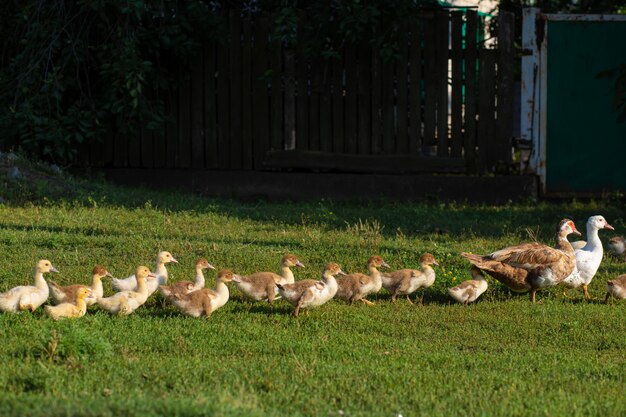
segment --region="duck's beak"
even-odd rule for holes
[[[433,262],[433,265],[437,266],[441,266],[440,265],[435,259]]]
[[[210,269],[216,270],[214,269],[216,269],[213,265],[209,264],[208,265],[207,267]]]
[[[151,273],[148,273],[147,277],[150,278],[154,279],[155,277],[156,279],[156,275],[154,273],[150,272]]]
[[[345,275],[343,276],[347,275],[346,273],[341,270],[340,270],[336,273],[339,275]]]
[[[234,274],[231,280],[233,282],[237,283],[241,282],[241,276],[240,276],[236,274]]]
[[[49,272],[58,273],[60,272],[54,267],[51,267],[49,271]]]
[[[387,263],[383,261],[381,265],[382,266],[386,268],[390,268],[390,267]]]
[[[105,275],[106,276],[113,278],[111,277],[113,277],[111,273],[107,271]]]
[[[300,267],[304,268],[305,267],[303,263],[302,263],[298,260],[295,265],[296,267]]]
[[[571,232],[579,236],[582,236],[582,234],[577,230],[575,225],[572,222],[572,225],[573,231]]]
[[[178,264],[179,262],[173,257],[172,257],[170,262],[172,262]]]
[[[609,224],[607,223],[609,222],[605,223],[604,228],[605,229],[611,230],[615,230],[614,227]]]

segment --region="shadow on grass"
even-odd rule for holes
[[[0,173],[0,192],[6,204],[17,206],[29,204],[60,205],[95,207],[120,207],[128,209],[147,208],[161,210],[165,213],[190,212],[201,214],[212,214],[274,225],[297,226],[313,225],[322,230],[350,229],[354,235],[391,237],[400,232],[409,238],[439,235],[461,236],[477,234],[483,237],[499,237],[512,232],[524,236],[527,227],[537,233],[541,241],[551,242],[554,227],[562,217],[569,217],[579,224],[583,224],[592,212],[580,205],[576,206],[567,202],[558,204],[538,203],[525,203],[506,206],[473,205],[462,203],[410,203],[382,200],[350,203],[325,200],[314,202],[269,201],[246,202],[208,198],[195,194],[178,190],[154,190],[113,185],[98,178],[78,178],[65,174],[54,174],[36,164],[22,160],[15,162],[23,173],[22,180],[9,179],[5,172]],[[604,204],[601,211],[609,219],[622,217],[621,202],[614,201]],[[76,228],[70,232],[93,236],[110,235],[112,232],[91,228]],[[43,228],[51,232],[60,232],[58,228]],[[12,226],[19,230],[28,230],[32,228]]]

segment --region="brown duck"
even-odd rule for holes
[[[522,244],[505,248],[487,255],[477,255],[464,252],[460,254],[473,264],[514,291],[519,292],[529,291],[532,302],[536,301],[536,292],[542,288],[558,284],[570,275],[576,266],[576,260],[573,249],[567,238],[569,234],[574,233],[580,235],[572,221],[564,218],[558,225],[555,236],[556,244],[554,248],[537,242]]]

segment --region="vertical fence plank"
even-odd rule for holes
[[[242,79],[241,56],[241,43],[242,21],[237,11],[231,11],[229,18],[230,22],[229,26],[230,30],[229,42],[230,76],[230,115],[229,119],[230,129],[230,169],[242,169]]]
[[[284,109],[282,80],[283,68],[283,52],[281,42],[277,39],[273,39],[270,45],[270,62],[272,74],[271,79],[271,85],[272,105],[270,110],[271,118],[271,128],[272,132],[271,139],[271,147],[275,150],[282,150],[284,146],[283,143],[283,119]]]
[[[309,149],[316,151],[320,150],[320,131],[319,127],[320,119],[320,109],[321,77],[321,69],[322,67],[317,59],[311,60],[311,91],[309,103]]]
[[[461,157],[463,141],[462,132],[462,122],[463,68],[462,34],[463,16],[462,12],[453,12],[451,23],[452,73],[451,115],[451,157]]]
[[[294,150],[296,147],[296,95],[295,72],[295,51],[292,49],[286,49],[284,53],[284,131],[283,135],[284,141],[284,150]]]
[[[113,154],[114,156],[114,167],[127,167],[127,159],[128,145],[126,136],[122,134],[116,129],[114,137],[114,150]]]
[[[343,79],[344,75],[342,58],[334,58],[332,62],[333,90],[332,93],[333,123],[333,151],[337,153],[343,153],[345,149],[344,142],[345,131],[344,130],[344,90]]]
[[[154,130],[149,129],[144,125],[141,131],[141,166],[150,168],[154,166],[153,147],[154,149]],[[153,91],[149,90],[145,92],[148,99],[152,99],[154,96]]]
[[[203,61],[202,56],[192,58],[191,67],[191,84],[190,101],[191,105],[190,112],[191,129],[190,158],[190,166],[197,169],[204,168],[205,164],[204,160],[205,156],[204,146],[205,138],[203,115],[203,103],[204,99],[203,82]]]
[[[371,89],[371,49],[367,43],[361,42],[358,51],[358,133],[358,152],[361,154],[369,154],[371,151]]]
[[[437,46],[437,80],[438,84],[437,107],[437,155],[441,157],[448,156],[449,152],[448,113],[448,85],[449,51],[448,41],[449,39],[449,12],[440,10],[437,14],[436,32]]]
[[[382,97],[381,110],[382,132],[382,149],[385,154],[390,154],[395,152],[395,118],[394,114],[395,110],[394,75],[394,65],[393,61],[389,59],[385,59],[382,63],[382,67],[381,71],[382,77]]]
[[[330,71],[331,67],[331,63],[328,59],[323,61],[322,77],[320,103],[320,150],[331,152],[333,148],[332,139],[332,114],[331,75]]]
[[[478,135],[478,147],[480,155],[479,162],[479,172],[483,173],[491,171],[495,163],[495,155],[493,151],[493,147],[496,141],[495,134],[495,85],[494,81],[496,73],[495,72],[495,50],[480,49],[479,54],[480,61],[479,82],[479,112]]]
[[[174,168],[176,167],[178,148],[178,89],[176,86],[172,86],[168,93],[167,99],[168,103],[167,108],[166,137],[166,150],[165,154],[166,158],[166,166],[169,168]]]
[[[497,81],[498,85],[497,90],[497,117],[496,132],[497,140],[494,147],[495,160],[510,164],[512,160],[513,109],[514,105],[513,95],[514,83],[514,50],[513,46],[514,34],[514,14],[510,12],[500,11],[498,18],[498,42]]]
[[[230,164],[230,146],[229,142],[230,136],[229,111],[230,107],[229,86],[231,80],[229,76],[230,69],[229,62],[229,45],[228,41],[222,40],[218,42],[216,55],[217,59],[217,97],[218,127],[217,131],[218,143],[218,156],[217,160],[219,169],[228,169]],[[226,19],[226,29],[228,32],[228,19]]]
[[[422,40],[421,25],[413,24],[411,29],[410,44],[410,131],[409,150],[411,154],[416,154],[420,148],[422,141],[422,48]]]
[[[253,121],[254,143],[254,169],[260,169],[266,152],[270,149],[269,108],[268,87],[265,77],[268,67],[267,58],[268,52],[269,26],[269,19],[266,13],[255,19],[254,26],[253,70],[253,87],[254,109]]]
[[[477,83],[476,77],[477,73],[477,11],[467,10],[466,15],[465,61],[465,101],[464,140],[464,150],[467,172],[471,174],[476,172],[476,135],[477,89],[476,87]]]
[[[215,50],[216,46],[214,41],[210,41],[205,45],[204,52],[204,121],[205,143],[205,163],[207,168],[214,169],[218,166],[217,126],[216,87],[216,61]]]
[[[252,68],[252,35],[251,20],[248,16],[243,19],[242,48],[242,168],[246,170],[251,170],[253,161],[252,158],[252,151],[253,147],[252,138],[252,78],[251,74]]]
[[[154,132],[144,126],[141,130],[141,167],[146,168],[152,168],[154,163],[153,156],[153,142]]]
[[[186,73],[183,78],[179,80],[179,95],[178,118],[178,150],[176,162],[176,166],[179,168],[188,168],[191,164],[191,124],[190,105],[191,83],[191,73]]]
[[[104,137],[96,137],[91,140],[89,144],[89,166],[95,167],[99,167],[103,166],[105,162],[103,153],[105,144],[104,140],[106,140],[106,136]]]
[[[296,119],[296,148],[300,150],[309,150],[309,80],[308,61],[306,58],[303,46],[303,31],[299,30],[297,35],[298,37],[298,46],[296,58],[297,97],[296,104],[297,108]],[[306,17],[302,15],[298,17],[301,19],[301,25],[306,25]]]
[[[436,114],[435,110],[436,102],[437,81],[436,74],[436,47],[435,21],[434,16],[428,18],[424,24],[424,75],[425,92],[424,115],[424,134],[422,144],[422,150],[424,154],[428,155],[430,151],[429,147],[435,144],[435,130]]]
[[[358,148],[357,145],[357,85],[357,57],[355,45],[347,45],[345,48],[345,106],[345,149],[347,153],[356,153]]]
[[[372,47],[371,56],[372,56],[371,85],[372,94],[371,107],[371,146],[372,154],[380,154],[382,149],[381,112],[381,103],[382,99],[381,94],[381,60],[379,52],[376,48]]]
[[[128,135],[128,167],[141,167],[141,134],[142,129],[140,128],[139,130]]]
[[[103,147],[103,153],[102,157],[103,157],[104,166],[110,167],[114,165],[114,151],[115,129],[114,125],[111,123],[108,128],[106,134],[104,138]]]
[[[153,167],[158,168],[164,168],[166,165],[166,140],[167,132],[166,134],[168,107],[167,100],[162,98],[159,92],[156,89],[154,93],[158,100],[163,100],[165,118],[153,133]]]
[[[404,154],[408,153],[409,147],[408,138],[408,114],[409,110],[408,105],[408,66],[409,62],[408,53],[408,40],[406,36],[408,29],[404,27],[400,30],[399,43],[399,58],[396,62],[396,80],[397,96],[396,109],[397,119],[396,148],[394,152]]]

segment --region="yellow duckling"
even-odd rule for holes
[[[137,291],[122,291],[110,297],[98,299],[97,301],[100,307],[112,314],[123,315],[129,315],[146,302],[150,293],[146,280],[156,280],[156,275],[150,271],[146,266],[138,266],[135,276],[137,281]]]
[[[12,289],[7,292],[0,294],[0,311],[9,312],[18,312],[28,310],[33,311],[45,302],[49,295],[49,288],[43,276],[44,273],[55,272],[59,271],[52,266],[51,262],[47,260],[39,260],[34,269],[34,286],[19,286]]]
[[[44,307],[45,313],[54,320],[58,320],[61,318],[79,318],[85,315],[87,308],[86,298],[92,296],[92,289],[83,286],[76,291],[76,304],[69,303],[64,303],[54,306],[49,305]]]

